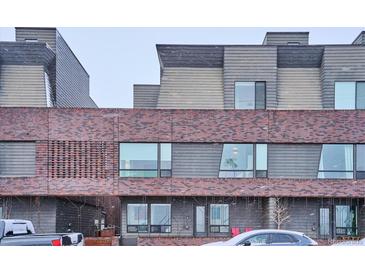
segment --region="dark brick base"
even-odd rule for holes
[[[218,241],[223,241],[228,240],[228,238],[218,237],[138,237],[137,240],[137,245],[140,246],[199,246],[208,243]]]

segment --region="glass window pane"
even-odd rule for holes
[[[267,144],[256,144],[256,170],[267,170]]]
[[[365,82],[358,82],[357,85],[356,104],[356,108],[359,109],[365,109]]]
[[[322,150],[319,171],[353,171],[353,145],[333,144],[326,144],[322,146]]]
[[[211,204],[210,207],[210,225],[229,225],[229,205],[227,204]]]
[[[157,169],[157,144],[153,143],[145,144],[147,143],[120,143],[120,169],[139,169],[144,170],[153,169]]]
[[[336,228],[353,228],[357,227],[356,211],[356,207],[355,206],[343,205],[336,205]]]
[[[321,179],[353,179],[353,172],[341,172],[331,171],[326,172],[320,171],[318,174],[318,178]]]
[[[320,235],[323,236],[328,236],[329,234],[330,225],[329,216],[329,208],[320,208]]]
[[[250,242],[252,246],[259,245],[264,245],[268,243],[269,238],[269,234],[259,234],[261,235],[256,235],[252,237],[251,237],[244,241],[245,242]]]
[[[171,225],[171,205],[169,204],[151,204],[151,225]]]
[[[253,170],[253,144],[224,144],[221,162],[220,170],[237,171]]]
[[[205,206],[197,206],[196,209],[196,232],[199,233],[204,233],[205,231]]]
[[[354,82],[336,82],[335,85],[335,109],[355,109],[355,87],[356,83]]]
[[[150,178],[157,177],[157,170],[120,170],[120,177],[145,177]]]
[[[235,108],[238,109],[255,109],[255,82],[236,82],[235,85]]]
[[[167,169],[165,170],[171,169],[171,143],[164,143],[160,144],[160,155],[161,159],[160,166],[161,169]]]
[[[147,204],[128,204],[127,207],[127,224],[130,225],[147,225]]]
[[[255,105],[255,109],[264,109],[267,107],[265,106],[266,100],[266,83],[264,82],[256,82],[255,88],[256,87]]]
[[[357,171],[365,171],[365,145],[357,145],[356,160]]]

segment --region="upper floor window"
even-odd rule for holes
[[[365,82],[335,82],[335,109],[365,109]]]
[[[353,179],[353,145],[349,144],[323,144],[322,149],[319,167],[318,177],[323,179],[327,178],[332,179],[338,178],[339,179]]]
[[[223,149],[220,166],[219,178],[246,178],[259,177],[267,177],[267,144],[224,144]],[[255,167],[254,164],[254,158],[255,160]]]
[[[265,109],[266,105],[266,82],[235,82],[235,109]]]
[[[120,176],[123,177],[171,177],[171,144],[143,143],[120,143]]]

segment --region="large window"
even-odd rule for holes
[[[127,232],[130,233],[144,233],[148,232],[148,222],[147,217],[148,205],[146,204],[128,204],[127,207]]]
[[[357,229],[357,210],[356,206],[342,205],[336,205],[336,234],[337,236],[346,235],[356,236],[358,234]]]
[[[229,205],[227,204],[211,204],[210,207],[210,232],[213,233],[228,233],[229,231]]]
[[[365,109],[365,82],[335,82],[335,109]]]
[[[235,109],[265,109],[266,105],[266,82],[235,82]]]
[[[365,145],[363,144],[359,145],[356,145],[357,150],[356,151],[356,178],[359,179],[365,179]]]
[[[171,231],[171,205],[169,204],[151,204],[151,233],[170,233]]]
[[[120,176],[123,177],[171,177],[171,144],[167,143],[166,144],[148,143],[120,143]],[[160,148],[160,154],[158,152]]]
[[[253,144],[224,144],[220,167],[219,177],[224,178],[248,178],[253,177]]]
[[[321,155],[319,167],[318,178],[323,178],[336,179],[334,178],[343,179],[349,179],[353,178],[353,145],[337,144],[326,144],[322,146],[322,150]]]

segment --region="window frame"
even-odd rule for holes
[[[165,234],[172,233],[172,204],[170,203],[150,203],[149,206],[150,211],[149,212],[149,232],[152,234]],[[160,224],[158,225],[152,224],[152,205],[168,205],[169,207],[169,224]],[[163,228],[167,228],[167,230],[163,232]],[[155,229],[157,229],[156,231],[152,231]]]
[[[127,233],[148,233],[149,231],[149,220],[148,215],[149,207],[148,203],[127,203],[126,206],[126,214],[127,218],[126,219],[127,229]],[[128,207],[130,205],[145,205],[146,207],[146,219],[147,223],[145,225],[135,224],[129,224],[128,219],[129,210]],[[131,231],[132,226],[133,227],[135,227],[137,231]],[[147,229],[142,229],[145,227]]]
[[[209,218],[208,222],[209,234],[216,234],[214,235],[221,234],[229,234],[230,232],[230,210],[230,204],[228,203],[210,203],[208,209],[209,207]],[[214,224],[212,226],[212,206],[216,206],[217,205],[226,205],[228,210],[228,224],[226,225],[222,224],[224,225],[218,224],[220,225]],[[212,228],[218,228],[218,231],[212,231]],[[226,227],[227,231],[222,231],[222,227],[224,230]]]
[[[255,81],[239,80],[235,80],[234,83],[234,88],[233,93],[234,103],[233,101],[234,109],[237,110],[266,110],[267,108],[266,104],[267,102],[267,81]],[[254,107],[253,109],[241,108],[236,108],[236,84],[239,83],[254,83]],[[262,109],[261,108],[259,109],[257,107],[257,83],[262,83],[264,86],[264,100],[263,105],[264,103],[264,108]]]
[[[119,173],[119,177],[122,178],[168,178],[172,177],[172,168],[173,164],[172,160],[173,150],[173,143],[163,142],[119,142],[118,150],[119,160],[119,167],[118,165]],[[121,168],[121,145],[123,144],[156,144],[157,146],[157,153],[156,157],[157,165],[157,169],[127,169]],[[171,146],[171,155],[170,153],[171,161],[170,159],[171,165],[171,169],[161,169],[161,144],[170,144]],[[121,176],[121,171],[151,171],[156,172],[156,176]],[[166,172],[167,171],[169,172],[169,176],[161,176],[162,172]]]

